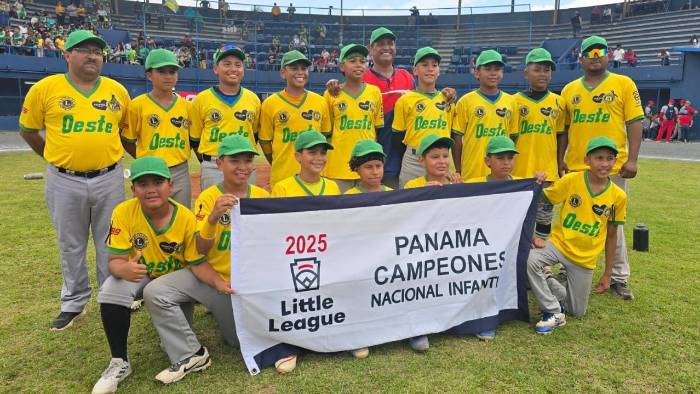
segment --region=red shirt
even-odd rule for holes
[[[691,106],[689,107],[681,108],[682,111],[679,111],[679,123],[684,126],[689,126],[692,122],[692,120],[693,116],[698,112]],[[687,113],[683,112],[687,111]]]
[[[414,89],[414,78],[409,72],[403,69],[394,68],[394,72],[391,78],[389,79],[369,68],[364,74],[362,80],[364,82],[378,87],[382,94],[383,108],[385,113],[392,112],[395,104],[399,97],[405,93]]]

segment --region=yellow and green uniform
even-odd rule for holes
[[[207,255],[207,260],[223,280],[230,280],[230,251],[231,221],[230,212],[226,212],[217,222],[215,231],[214,244]],[[208,188],[201,193],[195,202],[194,209],[196,220],[196,230],[198,234],[208,221],[208,218],[215,205],[217,200],[223,193],[223,187],[219,184]],[[254,185],[248,185],[248,191],[245,198],[265,198],[269,197],[269,193],[265,190]]]
[[[409,181],[405,184],[404,189],[409,189],[423,187],[427,185],[427,179],[425,176],[421,176],[413,179]],[[448,183],[450,184],[453,182],[449,181]]]
[[[358,186],[349,189],[344,193],[345,195],[354,194],[362,194],[367,192],[363,190]],[[389,186],[382,185],[382,192],[390,191],[394,190],[392,188],[388,187]]]
[[[210,88],[199,93],[191,104],[191,117],[190,138],[194,141],[199,141],[198,153],[216,157],[219,143],[224,137],[234,134],[238,134],[248,138],[253,146],[257,146],[255,137],[258,131],[261,104],[257,95],[251,91],[241,87],[237,100],[230,105],[217,95],[214,89]]]
[[[190,121],[189,108],[190,104],[185,100],[174,94],[172,102],[168,108],[164,108],[147,93],[139,96],[132,100],[128,110],[129,129],[122,133],[122,137],[127,141],[136,143],[136,157],[151,155],[163,158],[170,168],[187,161],[190,155],[189,133]]]
[[[291,97],[284,90],[268,97],[262,104],[259,138],[261,142],[265,141],[271,143],[273,161],[271,165],[270,183],[273,188],[276,183],[293,175],[300,171],[300,166],[294,156],[294,142],[299,134],[312,129],[327,134],[331,131],[331,122],[326,101],[322,96],[306,90],[304,95],[298,98]]]
[[[138,250],[142,254],[139,262],[147,267],[149,278],[155,278],[185,267],[190,264],[197,264],[206,258],[197,251],[195,240],[196,221],[193,212],[170,198],[169,202],[173,207],[172,216],[169,223],[161,229],[156,229],[150,219],[145,215],[137,198],[133,198],[120,204],[113,210],[110,232],[107,238],[107,249],[110,254],[134,256]]]
[[[340,195],[341,193],[339,188],[335,182],[329,179],[322,177],[317,183],[307,183],[301,180],[298,175],[294,175],[279,182],[273,187],[271,197],[300,197],[309,196],[332,195]]]
[[[519,153],[516,157],[512,175],[525,178],[532,177],[536,171],[544,171],[547,175],[547,181],[553,181],[559,178],[557,160],[557,135],[564,132],[566,115],[565,110],[565,104],[560,96],[550,92],[539,100],[535,100],[518,91],[514,96],[517,108],[515,114],[517,130],[516,148]]]
[[[45,78],[36,83],[28,92],[19,119],[21,131],[33,131],[46,130],[46,143],[44,151],[44,158],[53,165],[75,171],[91,171],[106,168],[118,162],[124,156],[120,133],[128,128],[127,112],[130,101],[127,90],[115,80],[99,76],[92,91],[84,92],[78,89],[70,80],[68,74],[57,74]]]
[[[627,196],[624,191],[610,180],[604,190],[596,194],[591,193],[588,170],[568,174],[553,183],[553,185],[543,190],[545,198],[554,205],[561,204],[560,219],[553,227],[553,231],[549,239],[566,258],[583,268],[594,269],[599,255],[605,246],[608,223],[619,224],[624,224],[626,217]]]
[[[466,183],[480,183],[493,181],[494,180],[490,179],[490,175],[480,176],[482,177],[471,178],[464,181]],[[523,179],[523,177],[514,176],[510,176],[510,180],[516,180]]]
[[[454,116],[452,131],[462,137],[461,174],[464,180],[481,176],[487,175],[490,171],[484,162],[486,147],[490,138],[494,136],[503,135],[507,136],[517,132],[517,127],[515,121],[515,99],[506,93],[499,91],[497,98],[493,101],[486,97],[478,89],[466,94],[458,101]]]
[[[622,166],[628,159],[627,134],[627,125],[643,119],[644,115],[639,93],[635,84],[629,77],[608,72],[603,80],[596,86],[590,89],[584,84],[583,77],[567,84],[560,94],[566,105],[568,132],[568,147],[565,157],[565,161],[570,171],[582,171],[589,168],[584,162],[586,147],[591,138],[598,136],[605,136],[613,140],[618,148],[617,161],[614,166],[611,174],[617,174]]]
[[[332,96],[327,90],[323,95],[327,102],[332,124],[331,142],[334,148],[328,151],[328,160],[323,175],[330,178],[348,180],[359,179],[358,175],[348,167],[352,151],[357,142],[363,140],[376,140],[376,128],[384,127],[384,121],[381,92],[375,85],[363,84],[363,90],[355,97],[342,88],[338,96]]]
[[[450,137],[455,106],[449,103],[441,92],[437,92],[432,94],[425,93],[414,90],[407,93],[399,98],[394,107],[394,115],[392,127],[394,132],[405,133],[403,142],[408,148],[418,149],[420,143],[425,136],[432,134],[436,134],[442,137]]]

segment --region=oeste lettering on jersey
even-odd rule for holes
[[[107,122],[104,115],[100,115],[97,121],[75,121],[72,114],[65,114],[62,119],[62,133],[79,132],[98,132],[111,133],[113,126],[111,122]]]
[[[283,131],[283,135],[282,142],[286,143],[293,142],[295,141],[302,132],[313,130],[313,126],[311,125],[310,124],[306,130],[297,131],[293,131],[288,127],[284,127],[282,131]]]
[[[520,127],[520,134],[525,134],[536,133],[550,135],[552,134],[552,127],[546,119],[541,123],[531,123],[526,120],[522,120]]]
[[[569,229],[594,237],[598,236],[600,233],[600,223],[601,222],[597,221],[593,224],[587,224],[577,220],[577,215],[573,213],[568,213],[564,219],[562,226]]]
[[[573,123],[607,123],[610,119],[610,113],[603,112],[602,108],[598,108],[597,112],[590,113],[586,113],[581,111],[580,109],[576,108],[574,111],[573,120],[572,118]]]
[[[339,126],[340,130],[371,130],[372,124],[368,116],[369,115],[364,115],[362,119],[349,119],[347,115],[341,115],[340,120]]]
[[[502,123],[499,123],[497,127],[485,127],[483,124],[479,123],[476,126],[476,138],[489,137],[498,136],[507,134],[505,129]]]
[[[155,132],[149,143],[149,150],[155,150],[159,148],[171,148],[184,149],[186,144],[185,140],[181,138],[179,133],[174,137],[161,137],[159,133]]]
[[[426,129],[445,129],[447,126],[447,121],[443,119],[443,116],[441,115],[436,119],[427,119],[420,115],[415,118],[414,124],[414,130],[418,131]]]
[[[182,266],[181,262],[177,259],[174,259],[171,254],[166,261],[147,262],[143,256],[139,259],[139,263],[145,265],[149,273],[155,272],[160,273],[168,271],[177,270],[181,268]]]
[[[226,136],[233,135],[237,134],[245,137],[249,137],[250,132],[246,130],[241,125],[237,131],[220,131],[219,127],[212,127],[209,137],[209,142],[221,142]]]

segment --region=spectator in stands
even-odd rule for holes
[[[66,8],[66,15],[67,13],[69,19],[69,23],[72,25],[77,25],[78,23],[78,9],[71,1]]]
[[[606,6],[603,11],[603,21],[605,21],[607,23],[611,23],[613,22],[612,9],[608,6]]]
[[[181,44],[180,45],[184,47],[192,47],[193,45],[192,39],[191,39],[189,34],[185,34],[181,40]]]
[[[58,50],[62,53],[64,49],[65,39],[62,35],[58,34],[60,35],[56,35],[54,39],[54,44],[57,50]]]
[[[20,31],[19,27],[15,27],[14,31],[12,33],[12,37],[11,44],[13,48],[12,47],[11,53],[16,54],[21,54],[21,49],[20,48],[24,45],[24,41],[23,36],[20,32]]]
[[[137,57],[140,64],[144,66],[144,64],[149,52],[149,49],[142,44],[139,44],[139,48],[137,53]]]
[[[582,19],[580,15],[579,11],[576,11],[574,16],[571,19],[573,38],[576,38],[581,29]]]
[[[658,115],[658,111],[655,105],[653,100],[649,99],[646,104],[644,111],[645,117],[642,123],[643,129],[643,137],[645,141],[649,141],[654,135],[654,129],[659,126],[657,121]]]
[[[228,10],[228,3],[224,0],[219,0],[218,3],[218,8],[220,20],[220,23],[224,23],[226,19],[227,14]]]
[[[278,35],[273,35],[272,40],[272,47],[274,48],[276,53],[279,53],[281,50],[280,44],[280,40]]]
[[[325,39],[327,34],[327,30],[326,26],[322,23],[318,23],[316,27],[316,37],[318,41],[316,42],[319,44],[323,43]]]
[[[618,44],[613,52],[612,51],[613,68],[620,68],[623,61],[624,61],[625,55],[625,51],[622,47],[621,44]]]
[[[98,21],[102,23],[103,25],[104,26],[109,23],[109,15],[108,10],[106,7],[100,6],[98,3],[97,7],[97,11]]]
[[[617,21],[622,21],[623,17],[623,8],[622,3],[619,2],[614,5],[614,19],[619,20]]]
[[[65,22],[65,9],[61,1],[58,1],[54,9],[55,14],[56,18],[58,24],[63,25]],[[141,4],[139,3],[137,2],[137,4]]]
[[[49,57],[58,57],[59,53],[57,49],[54,41],[50,36],[46,36],[43,41],[44,51],[46,56]]]
[[[121,64],[123,61],[124,52],[124,48],[123,43],[118,43],[116,47],[116,48],[111,49],[109,54],[108,57],[108,62],[112,63]]]
[[[636,66],[638,62],[638,58],[635,50],[627,50],[624,55],[624,58],[629,67],[633,67],[637,67]]]
[[[271,10],[271,14],[273,18],[273,20],[277,21],[278,20],[281,13],[281,10],[277,3],[274,3],[272,8]]]
[[[143,23],[143,17],[144,9],[142,3],[138,1],[134,1],[136,2],[133,2],[133,12],[136,16],[137,21],[139,24]]]
[[[414,5],[410,10],[409,25],[417,25],[420,14],[420,12],[418,8]]]
[[[693,117],[697,114],[697,110],[693,108],[690,100],[684,100],[682,106],[679,110],[679,115],[678,119],[679,127],[677,141],[687,143],[689,138],[689,134],[693,124]]]
[[[199,52],[198,56],[199,64],[199,68],[202,69],[207,69],[208,59],[208,53],[206,49],[202,48]]]
[[[26,9],[25,9],[23,4],[21,1],[17,0],[14,4],[13,10],[12,11],[12,15],[16,18],[22,20],[26,19]]]
[[[578,64],[580,55],[579,52],[579,47],[575,47],[567,54],[566,59],[566,63],[570,66],[568,67],[572,70],[576,69]]]
[[[289,50],[297,50],[300,46],[301,43],[300,38],[298,34],[294,34],[289,44]]]
[[[157,45],[155,41],[152,37],[148,36],[147,38],[146,36],[146,46],[149,50],[156,49],[157,47]]]
[[[269,71],[273,71],[275,70],[275,66],[277,62],[277,53],[273,47],[269,47],[266,65],[266,70]]]
[[[306,41],[302,40],[301,39],[300,45],[298,49],[298,51],[305,55],[307,55],[308,50],[307,47]]]
[[[668,50],[666,49],[661,49],[657,55],[657,58],[661,60],[660,61],[662,66],[669,66],[670,64],[670,54]]]
[[[255,67],[255,57],[251,56],[252,55],[248,53],[247,52],[245,56],[244,65],[245,69],[254,69]]]
[[[690,39],[689,42],[691,46],[691,47],[698,48],[700,47],[700,41],[697,36],[696,34],[693,34]]]
[[[288,18],[291,22],[294,18],[294,15],[296,11],[296,9],[291,2],[288,8],[287,7]]]
[[[82,25],[86,24],[86,10],[83,4],[80,4],[77,11],[78,19],[79,23]]]
[[[25,37],[24,40],[24,55],[28,56],[32,56],[35,54],[35,50],[37,45],[37,38],[34,32],[31,28],[29,28],[28,33]]]
[[[598,5],[595,5],[591,12],[590,23],[592,25],[601,23],[601,11]]]

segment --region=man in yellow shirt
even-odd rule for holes
[[[66,43],[64,56],[68,64],[68,73],[45,77],[29,89],[20,116],[20,135],[37,154],[48,162],[45,192],[48,208],[57,233],[64,282],[61,292],[61,312],[51,324],[51,330],[62,330],[71,326],[74,319],[83,314],[92,292],[89,282],[87,264],[87,243],[90,229],[95,243],[97,283],[100,287],[109,275],[107,251],[103,242],[109,233],[110,217],[115,206],[124,199],[123,169],[120,162],[124,152],[120,135],[127,127],[127,111],[130,100],[127,90],[115,80],[100,76],[103,63],[102,51],[106,43],[87,30],[77,30],[70,34]],[[42,129],[46,129],[46,141],[38,132]]]
[[[618,145],[609,138],[601,136],[592,138],[585,149],[584,161],[589,170],[567,174],[543,191],[544,195],[552,204],[560,206],[560,218],[544,248],[532,249],[528,258],[527,273],[531,289],[542,311],[542,319],[535,325],[536,334],[551,334],[555,328],[566,324],[565,314],[583,316],[587,309],[594,267],[601,252],[605,249],[605,269],[595,289],[596,293],[607,291],[610,284],[618,232],[617,227],[625,222],[627,201],[626,193],[609,178],[618,154]],[[566,284],[562,286],[546,267],[561,263],[566,269]]]
[[[598,36],[591,36],[583,41],[581,46],[583,77],[568,83],[560,93],[566,104],[568,149],[563,159],[563,171],[583,171],[587,169],[583,154],[587,142],[594,136],[603,135],[615,142],[619,150],[618,159],[611,173],[611,180],[627,192],[627,180],[635,177],[637,173],[637,162],[642,136],[642,122],[644,115],[639,93],[635,84],[629,77],[613,73],[607,71],[608,58],[607,53],[608,47],[605,39]],[[626,300],[633,300],[633,294],[627,286],[630,270],[623,226],[618,226],[618,242],[612,278],[611,291]]]

